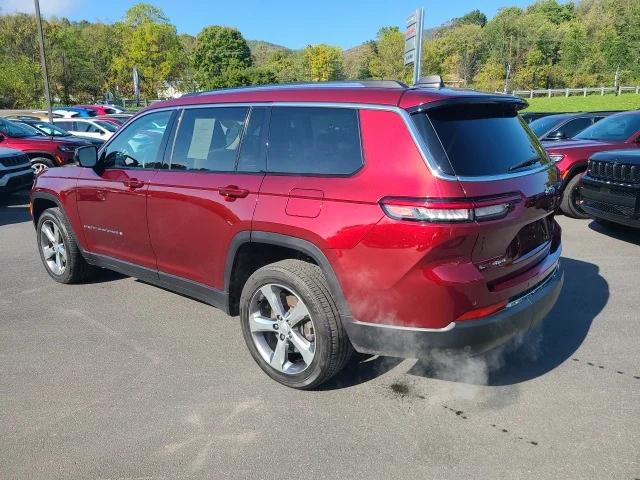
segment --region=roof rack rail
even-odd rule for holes
[[[430,76],[421,77],[415,85],[415,86],[431,88],[444,88],[444,83],[440,75],[428,75]]]
[[[305,82],[296,82],[248,86],[224,88],[198,92],[185,93],[182,97],[196,96],[238,91],[253,91],[284,88],[306,88],[341,87],[345,88],[354,87],[369,87],[405,89],[409,86],[397,80],[341,80],[339,81]]]

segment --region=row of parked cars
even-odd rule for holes
[[[100,146],[114,134],[132,115],[115,106],[103,105],[85,105],[73,107],[57,108],[53,110],[53,123],[49,123],[47,112],[37,112],[8,116],[0,119],[0,192],[13,191],[28,187],[32,184],[33,176],[47,169],[72,163],[75,150],[79,147],[89,145]]]
[[[529,126],[539,139],[550,157],[560,169],[563,181],[561,209],[566,215],[576,218],[593,218],[601,222],[613,222],[630,226],[640,226],[638,205],[640,201],[640,111],[620,112],[589,112],[554,114],[537,113],[528,115]]]

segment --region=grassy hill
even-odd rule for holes
[[[619,96],[608,94],[603,96],[597,95],[561,97],[541,98],[526,99],[530,106],[525,111],[557,112],[592,111],[615,110],[627,110],[640,109],[640,94],[627,93]]]

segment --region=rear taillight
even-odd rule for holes
[[[494,304],[468,311],[456,319],[458,321],[470,320],[482,318],[491,315],[500,311],[506,307],[508,303],[506,300]]]
[[[403,220],[442,223],[450,223],[492,220],[502,218],[522,199],[519,195],[506,196],[474,199],[457,201],[451,201],[394,197],[386,197],[381,200],[380,205],[387,216],[397,220]]]

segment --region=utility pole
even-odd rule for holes
[[[615,94],[618,95],[620,94],[620,85],[619,81],[620,71],[620,64],[618,64],[615,74],[614,81]]]
[[[47,104],[49,122],[53,124],[53,118],[48,76],[43,31],[40,11],[39,0],[34,0],[35,8],[37,30],[40,49],[41,62],[44,84],[45,97]]]
[[[508,94],[508,85],[511,72],[511,63],[512,47],[512,43],[513,37],[511,34],[509,42],[509,46],[508,63],[506,71],[504,89],[504,94]]]

